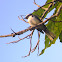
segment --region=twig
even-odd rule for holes
[[[39,43],[39,39],[36,45],[31,51],[31,53],[35,51]]]
[[[30,50],[29,52],[26,56],[22,56],[22,58],[28,57],[30,54]]]
[[[40,36],[40,32],[38,30],[38,40],[36,45],[31,51],[31,53],[35,51],[38,45],[38,55],[39,53],[39,46]]]
[[[40,32],[38,32],[38,40],[40,43]],[[38,44],[38,55],[39,53],[39,42]]]
[[[22,15],[21,16],[22,19],[20,19],[20,17],[18,15],[19,20],[25,21],[23,22],[29,23],[27,22],[23,19]]]
[[[6,35],[1,35],[0,38],[3,37],[11,37],[9,36],[15,37],[16,35],[20,35],[30,30],[32,27],[31,26],[26,29],[18,32],[15,33],[17,34],[13,33]]]
[[[61,0],[57,0],[60,2],[62,2]]]
[[[43,19],[45,15],[49,10],[52,6],[54,2],[54,0],[51,2],[44,4],[46,5],[41,6],[37,5],[35,1],[36,0],[34,0],[34,4],[38,6],[39,8],[36,10],[35,11],[39,10],[40,8],[45,9],[45,11],[41,17],[40,20],[44,20]],[[50,4],[48,8],[44,8],[43,6],[48,5],[46,4]]]
[[[36,4],[35,0],[34,0],[34,4],[38,6],[39,8],[36,10],[35,11],[39,10],[40,8],[44,9],[44,8],[43,6],[50,4],[55,2],[56,1],[50,2],[45,4],[41,6],[37,4]],[[45,8],[45,10],[47,10],[47,8]]]
[[[23,38],[20,39],[18,36],[19,40],[15,41],[13,41],[5,44],[16,43],[26,38],[27,38],[27,37],[32,35],[34,31],[31,32],[31,33]]]
[[[56,21],[50,20],[53,22],[62,22],[62,21]],[[47,19],[49,18],[44,18]]]
[[[55,21],[51,20],[54,22],[62,22],[62,21]]]
[[[41,20],[42,20],[47,12],[48,12],[52,5],[52,4],[51,2],[48,8],[43,14],[40,19]]]
[[[50,20],[53,22],[62,22],[62,21],[56,21]],[[47,19],[49,18],[44,18]]]
[[[11,30],[14,31],[12,32],[16,34],[14,30],[11,28]]]
[[[39,7],[45,10],[47,10],[47,8],[42,7],[44,6],[41,7],[40,5],[36,4],[35,0],[34,0],[34,4],[38,6],[36,7]]]
[[[30,55],[32,44],[31,43],[32,37],[34,30],[33,30],[31,34],[30,43],[30,49],[29,53],[25,56],[22,57],[26,57]]]

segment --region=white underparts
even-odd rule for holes
[[[40,24],[39,20],[34,17],[30,16],[29,15],[28,21],[31,26],[34,26],[38,24],[39,22]]]

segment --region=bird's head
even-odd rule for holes
[[[24,19],[28,19],[30,15],[31,16],[33,14],[27,14]]]

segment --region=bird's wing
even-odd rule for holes
[[[41,22],[42,22],[36,15],[35,18],[36,18]]]

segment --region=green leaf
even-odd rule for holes
[[[32,14],[35,15],[40,18],[43,14],[45,10],[41,8],[40,9],[33,12]]]
[[[43,54],[46,48],[44,48],[39,55]]]
[[[60,41],[62,44],[62,30],[59,36]]]
[[[47,0],[46,4],[47,3],[52,2],[54,0]]]

